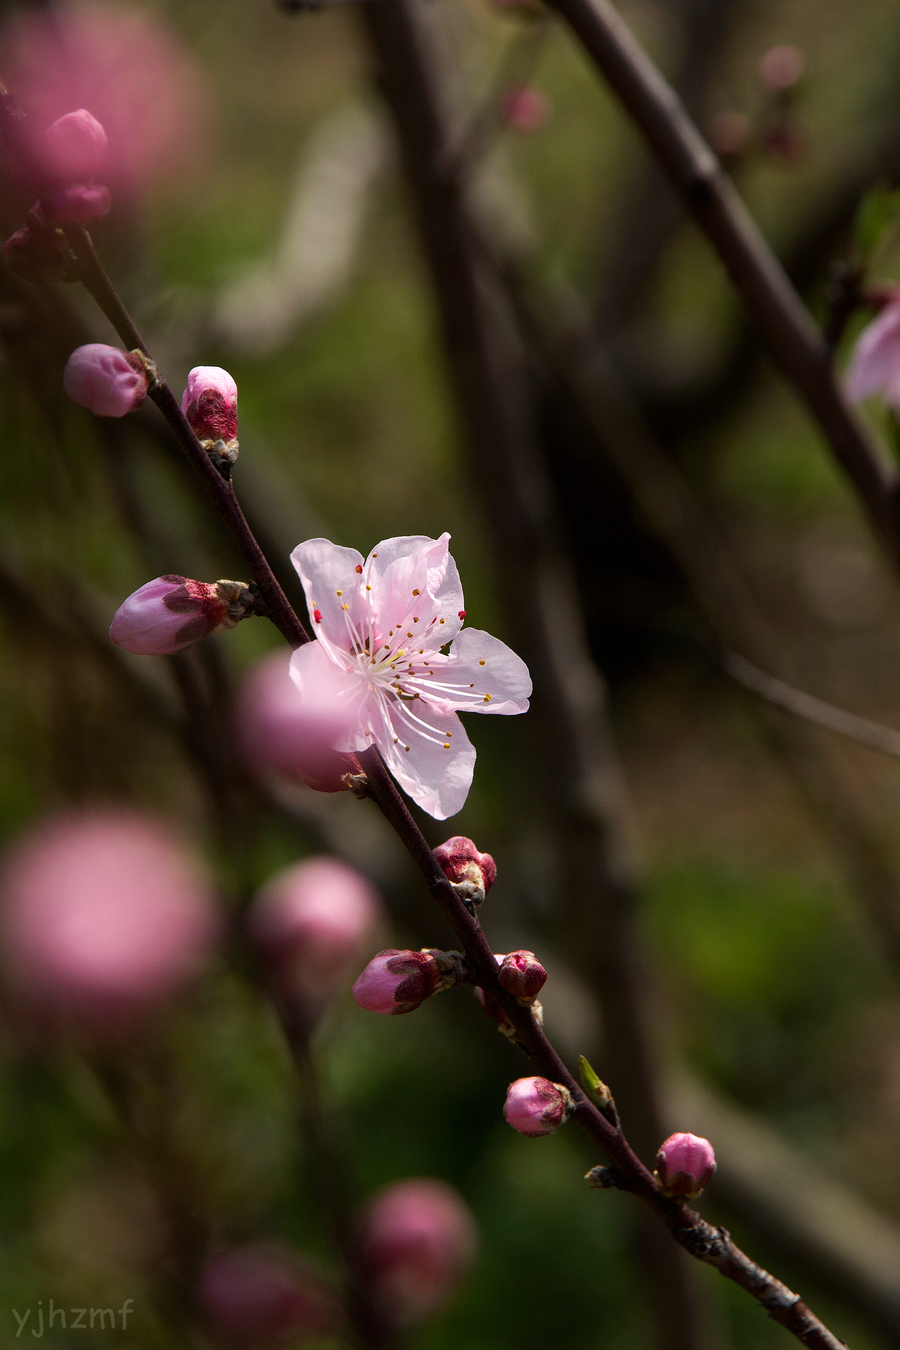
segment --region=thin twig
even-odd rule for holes
[[[746,688],[751,690],[773,704],[803,719],[895,757],[900,757],[900,732],[838,707],[791,685],[764,671],[737,653],[725,650],[721,656],[721,664],[726,673]]]
[[[751,317],[765,339],[775,359],[814,416],[843,469],[853,483],[882,542],[895,562],[900,562],[897,500],[899,475],[881,457],[840,391],[834,372],[830,349],[735,189],[675,93],[608,0],[548,0],[551,6],[567,21],[648,142],[650,146],[724,264]]]

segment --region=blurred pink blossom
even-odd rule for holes
[[[71,184],[89,182],[96,179],[105,164],[108,151],[108,140],[104,128],[90,112],[82,108],[60,117],[45,131],[38,144],[39,170],[47,183]]]
[[[501,105],[501,111],[504,122],[513,130],[528,133],[541,129],[549,120],[552,110],[552,104],[547,94],[540,89],[530,85],[520,84],[512,87],[504,94]]]
[[[199,1305],[211,1329],[217,1337],[229,1344],[259,1346],[286,1339],[291,1343],[335,1331],[341,1322],[336,1292],[291,1249],[281,1244],[257,1242],[227,1250],[213,1257],[202,1270],[197,1295]]]
[[[273,654],[257,663],[244,679],[238,693],[235,712],[236,734],[242,757],[257,773],[299,780],[317,791],[334,792],[347,790],[346,775],[361,773],[361,765],[354,754],[336,751],[331,747],[348,731],[348,719],[330,692],[327,668],[320,681],[310,675],[302,693],[291,678],[288,657],[284,654]]]
[[[791,45],[784,44],[771,47],[761,58],[758,69],[760,80],[767,89],[774,93],[781,93],[794,87],[803,77],[806,67],[806,58],[801,49]]]
[[[249,931],[281,984],[313,998],[328,995],[354,961],[380,919],[381,904],[376,890],[362,874],[336,857],[316,857],[287,868],[267,882],[255,900],[249,919]]]
[[[44,153],[43,135],[54,121],[77,110],[89,112],[104,128],[109,144],[102,179],[113,191],[137,197],[163,178],[198,171],[209,152],[209,124],[203,72],[159,15],[117,0],[73,0],[28,9],[8,17],[0,27],[0,49],[3,53],[4,81],[29,117],[26,133],[38,174]]]
[[[0,936],[8,977],[15,990],[33,1010],[99,1030],[109,1029],[169,997],[200,970],[211,949],[216,927],[211,890],[178,839],[159,821],[133,813],[111,810],[61,814],[42,823],[13,848],[0,871]]]
[[[447,1183],[427,1178],[414,1178],[390,1185],[373,1198],[361,1217],[357,1240],[361,1269],[371,1289],[395,1321],[403,1323],[419,1320],[446,1301],[473,1258],[478,1238],[473,1216],[461,1197]]]

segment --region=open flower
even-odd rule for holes
[[[379,543],[366,560],[355,550],[315,538],[296,547],[291,556],[303,584],[317,640],[293,653],[291,675],[301,691],[328,671],[336,701],[346,709],[350,731],[337,749],[356,752],[377,744],[392,774],[418,805],[440,820],[460,811],[472,781],[475,753],[457,716],[457,711],[510,714],[526,711],[532,684],[525,664],[504,643],[486,633],[461,627],[465,614],[461,584],[445,533],[437,541],[421,536],[396,537]]]

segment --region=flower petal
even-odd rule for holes
[[[464,804],[472,781],[476,754],[456,714],[443,715],[423,705],[421,698],[412,705],[401,700],[388,704],[386,700],[382,703],[382,718],[372,729],[387,766],[400,785],[417,804],[436,819],[442,820],[457,813]]]
[[[449,533],[445,533],[437,540],[421,536],[398,537],[383,541],[372,551],[366,564],[366,580],[372,587],[374,611],[384,632],[409,629],[428,649],[435,650],[455,636],[462,623],[458,613],[464,609],[463,593],[456,565],[448,550]]]
[[[900,300],[895,299],[863,330],[858,339],[846,378],[847,395],[855,403],[861,402],[871,394],[895,384],[900,376]]]
[[[454,638],[449,657],[431,656],[428,664],[415,662],[415,675],[403,677],[404,689],[420,694],[417,702],[424,701],[438,712],[461,711],[511,715],[528,710],[532,684],[527,666],[505,643],[483,631],[465,628]]]
[[[357,550],[335,545],[323,538],[315,538],[300,544],[292,552],[291,559],[301,579],[317,638],[324,638],[326,647],[336,648],[338,652],[348,652],[354,644],[354,633],[363,634],[364,609],[361,597],[362,575],[355,570],[362,567],[363,559]],[[339,659],[336,652],[332,652],[332,659]]]
[[[355,749],[356,733],[367,697],[367,686],[356,671],[350,673],[335,663],[322,641],[312,641],[294,651],[290,659],[290,677],[297,688],[309,720],[309,739],[314,750],[319,751],[326,747],[338,750]]]

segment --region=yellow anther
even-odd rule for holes
[[[342,596],[342,590],[338,590],[337,589],[336,594],[338,597]]]
[[[480,667],[485,665],[485,660],[480,658],[479,663]]]
[[[420,590],[418,589],[413,589],[412,593],[414,596],[418,596],[420,594]]]
[[[492,695],[488,694],[484,696],[484,700],[483,701],[487,703],[491,701]]]

